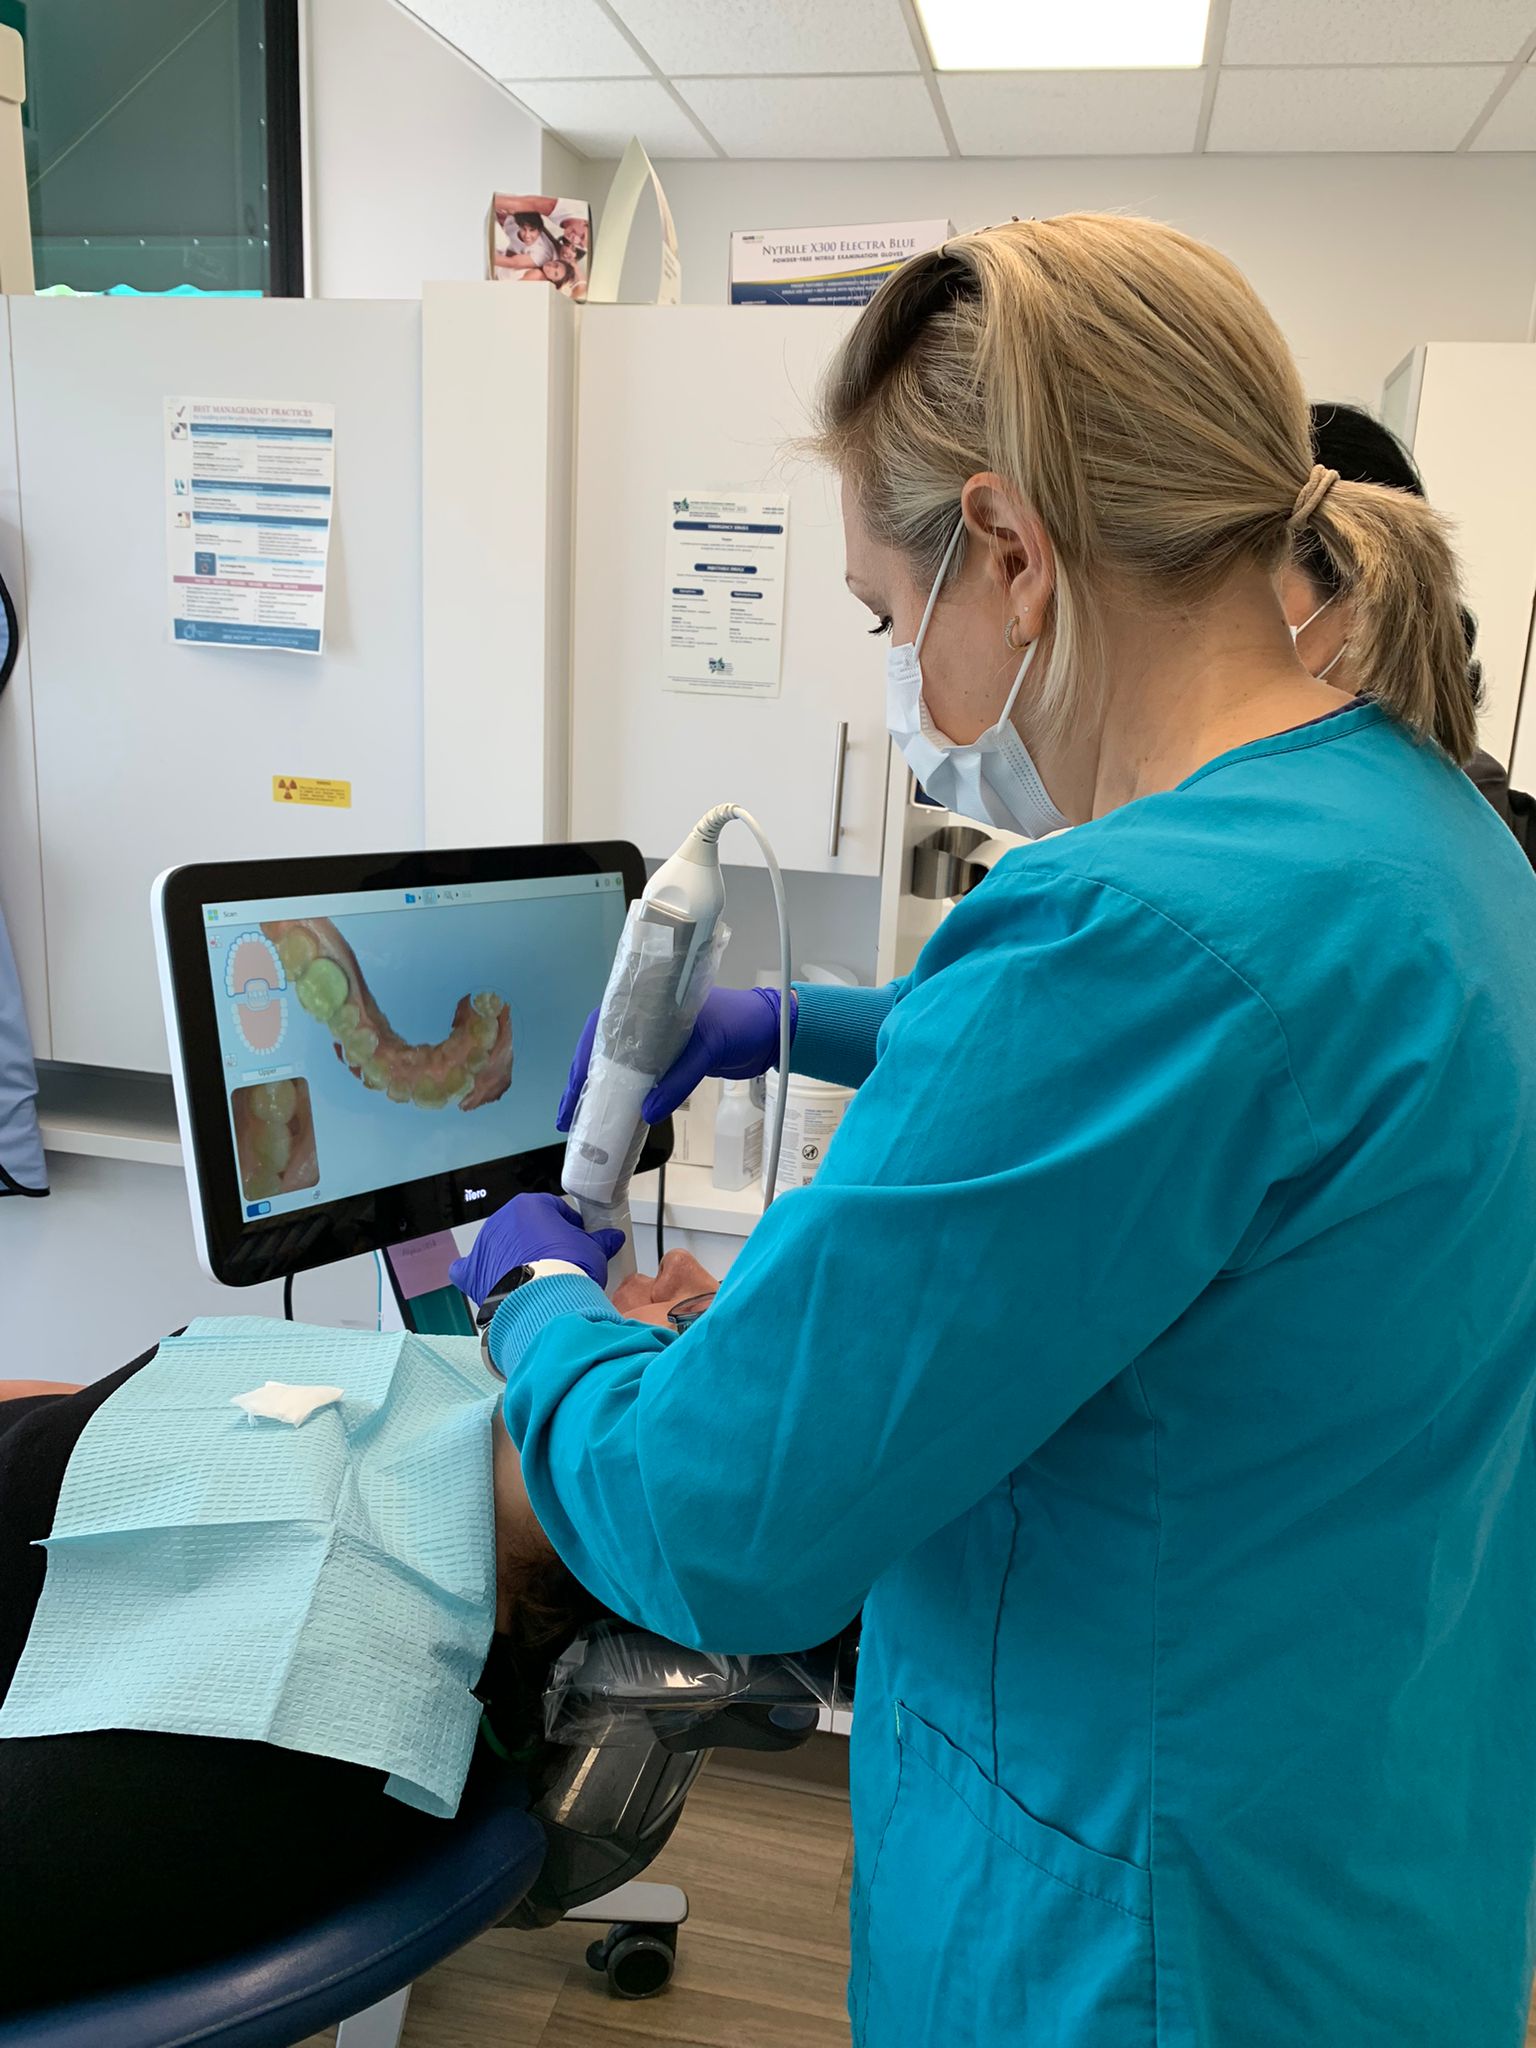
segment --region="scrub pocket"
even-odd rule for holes
[[[857,2048],[1084,2048],[1151,2048],[1156,2036],[1149,1872],[1094,1850],[1034,1818],[935,1728],[898,1703],[899,1773],[889,1817],[872,1855],[865,1895],[858,1903],[860,1945],[850,1989]]]

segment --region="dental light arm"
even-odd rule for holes
[[[726,824],[737,818],[754,834],[768,866],[779,926],[783,1000],[780,1021],[780,1071],[787,1074],[791,1023],[789,930],[782,875],[767,839],[751,814],[729,803],[707,812],[675,854],[659,868],[630,910],[602,1000],[588,1073],[573,1119],[563,1173],[564,1191],[576,1202],[586,1228],[619,1227],[626,1233],[626,1249],[609,1267],[615,1283],[634,1269],[628,1198],[630,1180],[646,1139],[641,1105],[687,1044],[729,938],[717,842]],[[765,1200],[773,1199],[787,1090],[779,1088]]]

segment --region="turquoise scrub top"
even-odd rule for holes
[[[944,922],[909,977],[885,992],[802,990],[796,1067],[861,1087],[816,1181],[771,1208],[701,1321],[680,1339],[616,1320],[591,1282],[548,1277],[511,1296],[492,1331],[533,1506],[568,1567],[625,1617],[717,1651],[784,1651],[826,1639],[865,1608],[852,1760],[856,1863],[850,1996],[856,2042],[887,2048],[1517,2048],[1530,1984],[1536,1820],[1536,880],[1510,834],[1464,776],[1369,705],[1218,757],[1178,787],[1008,857]]]

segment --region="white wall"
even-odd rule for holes
[[[501,88],[390,0],[307,0],[306,93],[308,141],[308,219],[311,291],[321,297],[416,297],[427,279],[482,279],[486,274],[486,216],[493,191],[543,191],[545,154],[543,134]]]
[[[83,1382],[98,1380],[196,1316],[282,1315],[280,1283],[236,1290],[215,1283],[199,1268],[194,1252],[185,1179],[179,1169],[49,1152],[51,1195],[43,1201],[6,1201],[0,1231],[4,1246],[6,1337],[0,1376]],[[373,1259],[354,1258],[294,1279],[294,1304],[298,1321],[373,1329],[378,1285]],[[386,1315],[393,1315],[393,1301],[386,1289]]]
[[[725,302],[730,230],[946,217],[963,229],[1020,215],[1047,215],[1072,210],[1118,210],[1163,218],[1219,246],[1243,268],[1287,332],[1313,396],[1378,402],[1383,375],[1417,342],[1428,340],[1522,340],[1529,337],[1536,278],[1536,153],[1480,156],[1429,156],[772,162],[668,161],[659,167],[679,236],[685,300]]]

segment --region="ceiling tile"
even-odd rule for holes
[[[1520,74],[1509,92],[1494,111],[1487,124],[1471,146],[1476,151],[1536,150],[1536,59],[1533,64]]]
[[[1414,152],[1454,150],[1500,80],[1501,70],[1496,66],[1222,70],[1206,148],[1213,153]]]
[[[947,73],[939,76],[939,85],[961,152],[968,157],[1185,153],[1194,146],[1205,76],[1200,70],[1128,72]]]
[[[560,134],[580,155],[603,158],[620,156],[631,137],[637,135],[652,158],[712,157],[713,151],[658,81],[647,79],[538,81],[508,77],[503,82],[544,125]]]
[[[405,0],[406,8],[493,76],[502,79],[647,76],[645,63],[594,0]]]
[[[1225,64],[1263,65],[1422,64],[1511,62],[1536,26],[1536,10],[1529,0],[1283,0],[1232,0],[1223,56]]]
[[[917,71],[918,63],[899,0],[737,0],[613,0],[617,12],[663,72],[675,78],[686,76],[831,74]]]
[[[792,77],[765,79],[723,78],[679,80],[678,89],[730,157],[750,159],[803,158],[909,158],[943,156],[948,152],[945,139],[921,78],[891,77],[861,80],[855,91],[841,78]]]

